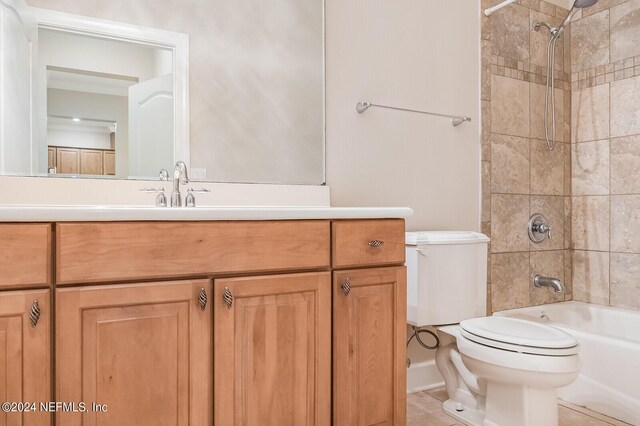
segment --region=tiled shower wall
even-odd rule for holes
[[[596,6],[584,10],[572,24],[571,42],[572,86],[572,148],[573,259],[573,295],[575,300],[640,310],[640,0],[601,0]]]
[[[482,230],[491,237],[489,263],[489,281],[488,304],[490,312],[563,300],[571,298],[571,253],[570,249],[571,167],[570,154],[571,144],[570,47],[563,42],[570,36],[568,31],[558,44],[556,52],[556,110],[558,122],[558,144],[552,152],[547,149],[544,139],[544,97],[545,93],[548,33],[545,29],[537,33],[533,29],[533,21],[544,21],[552,25],[559,25],[568,11],[541,0],[521,0],[482,20],[482,183],[483,187]],[[552,239],[536,245],[529,241],[527,230],[528,220],[533,213],[543,213],[553,228]],[[550,289],[535,289],[530,282],[534,273],[562,279],[567,287],[566,295],[555,295]],[[482,0],[483,8],[496,4],[495,0]]]

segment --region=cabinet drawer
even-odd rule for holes
[[[57,225],[56,284],[67,284],[214,275],[271,271],[322,269],[329,267],[330,251],[330,221],[240,221],[220,222],[135,222],[63,223]]]
[[[45,286],[50,284],[51,248],[51,224],[0,224],[0,289],[7,288],[14,288],[34,286]]]
[[[334,221],[332,225],[333,267],[338,268],[350,267],[362,265],[375,265],[402,264],[405,260],[405,224],[403,219],[393,219],[389,220],[367,220],[345,221]]]

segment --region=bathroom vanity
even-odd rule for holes
[[[0,360],[7,401],[86,403],[87,413],[56,411],[57,424],[215,425],[254,424],[300,425],[405,424],[405,379],[406,287],[403,209],[317,209],[315,218],[311,209],[273,209],[269,220],[113,220],[118,210],[105,222],[105,213],[86,214],[81,208],[26,210],[22,216],[33,222],[10,221],[11,210],[0,210]],[[53,415],[39,410],[24,414],[24,425],[50,425]],[[225,209],[211,209],[210,217],[226,217]],[[204,215],[202,209],[184,215]],[[47,212],[54,220],[40,220]],[[246,216],[259,218],[258,210]]]

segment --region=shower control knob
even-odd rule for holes
[[[536,231],[539,233],[546,234],[548,239],[551,240],[552,236],[551,235],[551,227],[543,223],[539,225],[533,230]]]
[[[540,243],[547,239],[551,240],[551,232],[552,228],[549,225],[545,217],[538,213],[531,216],[528,225],[528,230],[529,236],[531,241],[535,243]]]

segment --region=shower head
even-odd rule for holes
[[[574,3],[573,8],[579,8],[581,9],[590,7],[594,5],[599,1],[597,0],[576,0]]]
[[[557,38],[563,32],[565,28],[571,21],[574,16],[578,11],[578,10],[590,7],[596,4],[599,0],[575,0],[573,5],[567,16],[563,22],[558,29],[557,34]]]

